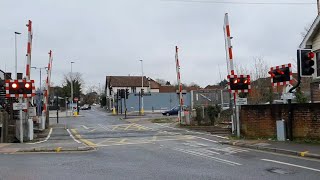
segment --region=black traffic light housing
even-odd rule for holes
[[[249,90],[250,88],[250,77],[246,76],[242,76],[238,77],[236,76],[234,77],[230,77],[229,80],[230,90]]]
[[[314,74],[315,70],[313,67],[315,63],[314,61],[315,55],[315,53],[310,49],[299,49],[298,52],[298,63],[300,63],[300,76],[303,77],[310,77]]]
[[[126,92],[125,96],[126,94],[126,99],[128,99],[129,95],[129,89],[125,89],[125,94]]]
[[[144,94],[144,89],[141,89],[141,96],[145,95]]]
[[[30,82],[9,82],[9,94],[32,94],[32,83]]]
[[[288,67],[283,67],[285,68],[274,69],[269,71],[269,75],[270,74],[273,81],[271,82],[276,83],[289,81],[291,80],[290,75],[291,77],[290,68]]]

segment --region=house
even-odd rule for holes
[[[315,72],[313,75],[313,79],[311,83],[310,82],[311,96],[311,101],[314,102],[320,102],[320,53],[320,15],[318,15],[311,26],[300,45],[300,48],[305,49],[312,49],[312,50],[315,54],[315,64],[314,66]]]
[[[140,77],[142,76],[106,76],[106,83],[105,88],[106,86],[105,92],[107,96],[112,96],[112,92],[116,93],[118,89],[129,89],[130,94],[131,93],[137,93],[141,91],[142,87],[142,78],[143,80],[143,86],[144,92],[159,92],[160,86],[161,85],[150,78],[145,77],[147,76]]]
[[[266,77],[264,78],[260,78],[256,80],[251,82],[251,92],[248,97],[250,102],[251,103],[255,104],[266,103],[270,98],[271,92],[273,95],[273,99],[280,99],[284,89],[284,86],[272,86],[270,77]],[[301,80],[300,89],[309,100],[310,98],[310,83],[313,79],[309,77],[302,77]],[[298,75],[297,73],[293,73],[293,78],[292,85],[295,85],[297,82]]]

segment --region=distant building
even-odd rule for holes
[[[106,76],[106,81],[105,88],[106,86],[105,92],[107,96],[111,96],[112,94],[112,90],[115,94],[116,93],[118,89],[129,89],[130,94],[131,93],[137,93],[141,91],[142,87],[142,77],[140,76]],[[145,93],[148,92],[154,92],[158,93],[160,88],[160,84],[156,82],[152,79],[144,76],[143,79],[143,88]]]

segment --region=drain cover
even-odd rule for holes
[[[283,175],[286,174],[293,174],[293,172],[283,169],[279,168],[271,168],[266,170],[272,173],[283,174]]]

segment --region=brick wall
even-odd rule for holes
[[[246,137],[272,137],[276,136],[276,120],[284,119],[286,122],[288,119],[288,104],[274,104],[272,105],[249,105],[241,107],[240,117],[241,129],[241,134]],[[320,139],[320,103],[316,103],[312,104],[292,104],[293,110],[293,134],[294,138],[303,138]]]
[[[311,97],[311,101],[314,102],[320,102],[320,89],[319,87],[320,81],[316,79],[315,81],[314,79],[314,81],[310,83]]]

